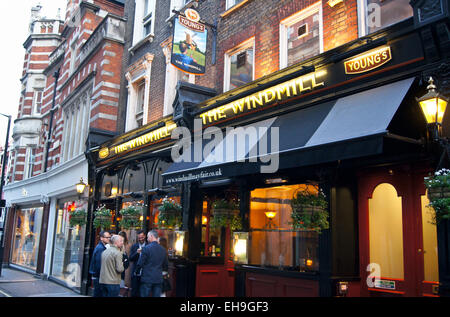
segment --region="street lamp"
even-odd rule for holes
[[[85,188],[87,185],[87,184],[83,182],[83,178],[81,176],[80,181],[80,182],[76,184],[76,188],[77,192],[79,194],[80,198],[81,196],[84,192]]]
[[[431,76],[428,81],[429,85],[427,86],[428,92],[420,98],[416,98],[416,99],[420,106],[427,122],[428,126],[431,127],[433,140],[435,141],[439,140],[440,136],[440,132],[442,125],[443,118],[445,113],[448,101],[446,97],[440,94],[436,89],[433,78]]]
[[[0,115],[1,115],[8,118],[8,123],[7,127],[6,138],[3,156],[2,164],[2,168],[0,182],[0,218],[1,216],[1,208],[5,208],[5,201],[3,198],[3,188],[4,184],[5,172],[7,164],[8,154],[7,156],[8,149],[8,145],[9,135],[11,120],[11,115],[8,115],[0,113]],[[3,263],[3,252],[4,248],[3,243],[4,232],[4,228],[6,220],[6,210],[5,212],[4,221],[0,230],[0,277],[1,275]]]

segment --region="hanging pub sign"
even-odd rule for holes
[[[205,73],[206,57],[207,31],[204,24],[199,23],[200,17],[196,11],[192,9],[187,9],[185,12],[185,16],[179,15],[177,20],[175,19],[172,48],[171,63],[177,68],[187,73],[198,75],[202,75]]]

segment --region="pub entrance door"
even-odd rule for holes
[[[432,223],[432,211],[428,206],[428,201],[423,180],[427,173],[413,170],[409,165],[393,169],[379,170],[359,177],[359,220],[361,291],[362,296],[437,296],[437,287],[439,283],[438,267],[436,226]]]
[[[202,225],[201,244],[199,261],[196,271],[196,280],[195,297],[234,297],[234,264],[231,257],[231,237],[229,227],[217,226],[210,225],[213,218],[212,211],[212,206],[215,199],[205,196],[202,206]]]

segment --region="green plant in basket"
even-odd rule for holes
[[[141,218],[142,214],[142,207],[140,206],[130,205],[120,210],[119,213],[121,214],[122,218],[119,223],[119,226],[123,228],[124,229],[134,229],[141,228],[142,226],[142,222]]]
[[[213,213],[210,222],[210,227],[214,229],[224,227],[229,227],[231,231],[236,231],[242,229],[242,223],[241,218],[239,215],[239,208],[238,204],[233,201],[228,201],[224,199],[220,199],[215,201],[212,205],[212,209]]]
[[[169,198],[163,198],[162,205],[158,208],[159,212],[158,219],[158,228],[167,228],[171,229],[180,227],[182,223],[182,209],[181,205],[174,200]]]
[[[428,196],[430,203],[428,206],[434,210],[433,218],[432,223],[436,224],[444,220],[450,219],[450,169],[441,169],[435,172],[434,174],[424,178],[424,182],[428,192]]]
[[[316,193],[312,193],[304,189],[303,191],[297,192],[291,201],[292,211],[291,216],[292,220],[291,224],[295,230],[301,229],[302,230],[312,230],[321,233],[321,230],[329,229],[329,224],[328,219],[329,215],[328,210],[328,203],[325,194],[320,190]]]
[[[73,227],[77,225],[81,226],[85,225],[87,221],[86,220],[87,213],[85,209],[78,209],[71,212],[69,214],[69,223],[71,227]]]
[[[112,214],[111,210],[102,205],[94,212],[95,219],[94,217],[93,224],[95,228],[100,228],[106,230],[111,228],[113,222],[112,219]]]

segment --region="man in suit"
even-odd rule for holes
[[[163,266],[167,266],[168,264],[167,252],[158,242],[158,233],[155,229],[148,233],[148,240],[149,244],[142,249],[141,255],[136,266],[136,270],[138,271],[142,269],[140,292],[141,297],[148,297],[151,293],[153,297],[161,297],[161,292],[163,279],[162,270]]]
[[[111,243],[109,248],[102,253],[101,259],[100,284],[104,285],[105,293],[105,297],[118,297],[120,293],[121,274],[124,270],[123,259],[123,248],[124,240],[122,236],[118,235],[113,235],[111,238]]]
[[[99,235],[100,236],[100,240],[93,252],[89,269],[89,273],[92,275],[92,279],[94,287],[94,291],[93,296],[96,297],[103,297],[105,292],[104,285],[101,285],[99,281],[100,276],[101,264],[101,259],[102,253],[106,250],[110,243],[111,235],[108,231],[101,231]]]
[[[136,273],[136,265],[140,257],[142,250],[148,243],[146,240],[146,233],[142,230],[138,230],[137,235],[138,241],[130,247],[130,252],[129,260],[131,263],[131,270],[132,274],[131,279],[131,297],[140,297],[140,280],[141,278],[140,273]]]

